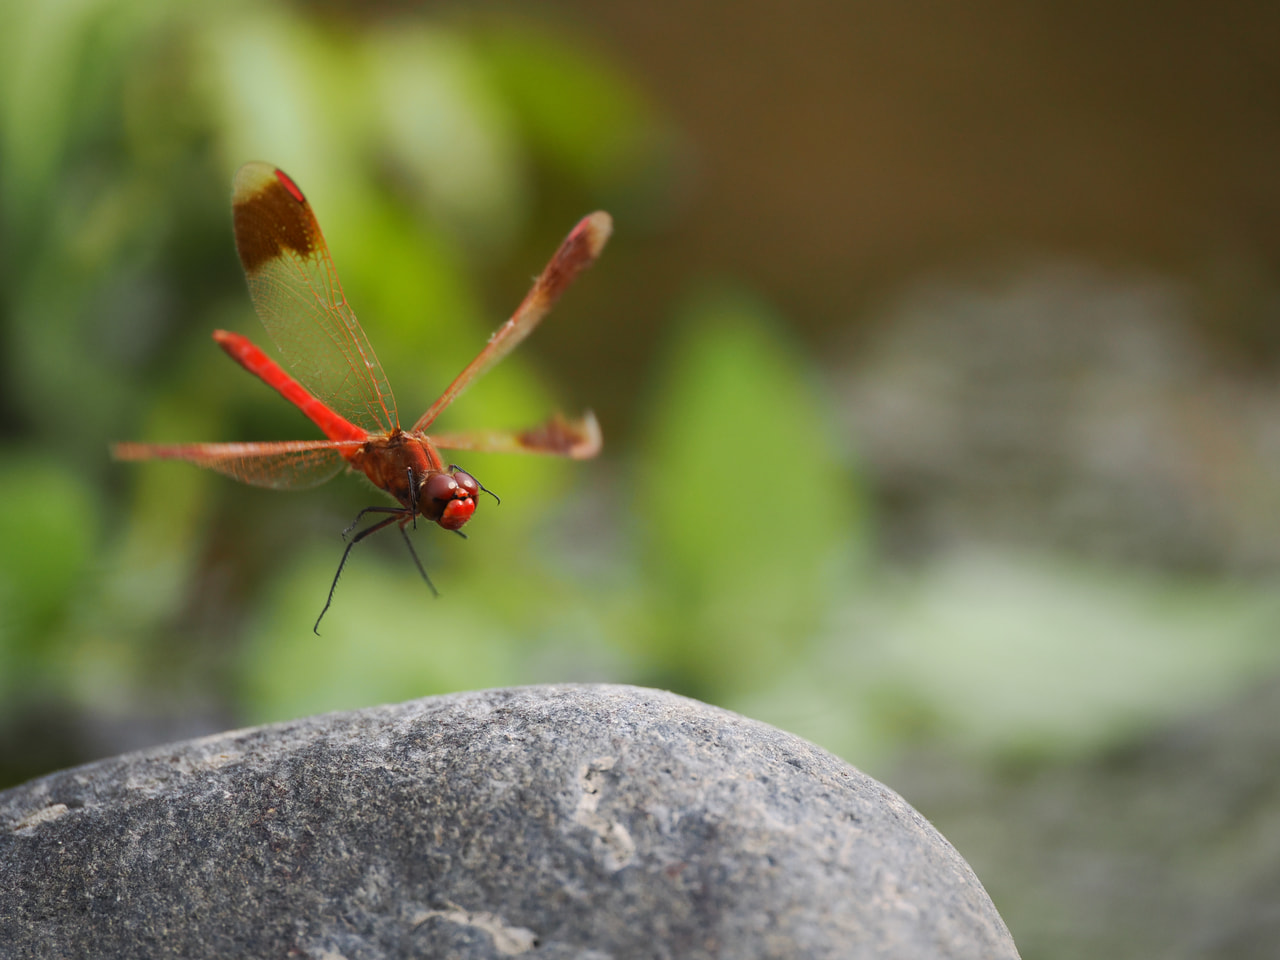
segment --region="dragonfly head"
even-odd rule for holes
[[[455,469],[451,472],[439,472],[431,474],[423,483],[420,493],[420,508],[423,515],[449,530],[459,530],[475,512],[477,498],[481,489],[474,477],[464,471]]]

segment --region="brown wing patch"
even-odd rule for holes
[[[602,447],[601,430],[593,413],[587,412],[582,418],[571,420],[557,414],[543,424],[521,431],[505,431],[485,430],[435,434],[425,437],[431,444],[441,449],[483,452],[528,453],[562,456],[577,459],[588,459],[597,455]]]
[[[275,167],[257,162],[244,165],[235,175],[232,200],[237,242],[253,304],[292,377],[325,406],[369,433],[390,433],[398,424],[394,397],[371,345],[347,301],[314,212],[295,183]]]
[[[279,171],[265,164],[248,164],[237,175],[233,191],[233,215],[236,244],[245,272],[254,274],[266,263],[278,257],[285,251],[292,251],[305,260],[315,249],[318,230],[313,215],[300,190]]]
[[[599,451],[602,443],[599,426],[593,414],[587,413],[581,420],[570,421],[558,413],[545,423],[536,427],[522,431],[517,436],[521,446],[530,451],[571,457],[577,459],[593,458]]]
[[[601,210],[583,219],[568,236],[545,269],[535,288],[536,295],[553,304],[579,274],[596,260],[612,232],[612,218]]]

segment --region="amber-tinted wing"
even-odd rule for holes
[[[576,459],[586,459],[596,456],[601,449],[602,441],[599,425],[592,413],[588,411],[581,419],[568,420],[558,413],[543,425],[521,431],[496,431],[488,430],[443,434],[431,434],[427,439],[435,446],[441,449],[486,452],[521,452],[564,456]]]
[[[564,241],[511,318],[491,336],[486,346],[457,377],[413,426],[415,432],[423,432],[466,387],[504,357],[528,335],[546,315],[559,297],[575,278],[599,256],[612,231],[612,220],[607,213],[598,211],[582,219]]]
[[[347,465],[347,457],[363,447],[363,441],[317,441],[242,443],[203,443],[164,445],[123,443],[112,446],[112,456],[118,460],[144,460],[157,459],[180,460],[213,470],[252,485],[277,489],[299,489],[315,486],[331,478]]]
[[[247,277],[250,294],[263,325],[285,359],[285,365],[308,391],[349,421],[373,433],[386,433],[399,426],[393,395],[370,343],[345,299],[340,282],[312,209],[297,185],[283,172],[264,163],[247,163],[236,174],[233,189],[233,209],[236,244]]]

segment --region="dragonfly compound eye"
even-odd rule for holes
[[[437,473],[430,476],[423,486],[421,493],[424,498],[431,500],[447,501],[453,499],[461,493],[458,482],[451,475],[443,473]]]
[[[478,497],[481,487],[478,481],[472,476],[464,471],[457,470],[451,475],[461,489],[465,491],[465,495],[472,498]],[[455,494],[455,496],[461,496],[461,494]]]

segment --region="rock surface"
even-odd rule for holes
[[[956,851],[896,793],[792,734],[672,694],[623,686],[562,685],[459,694],[233,732],[137,753],[58,773],[0,794],[0,956],[381,958],[621,958],[1017,957],[1012,939],[979,882]]]

